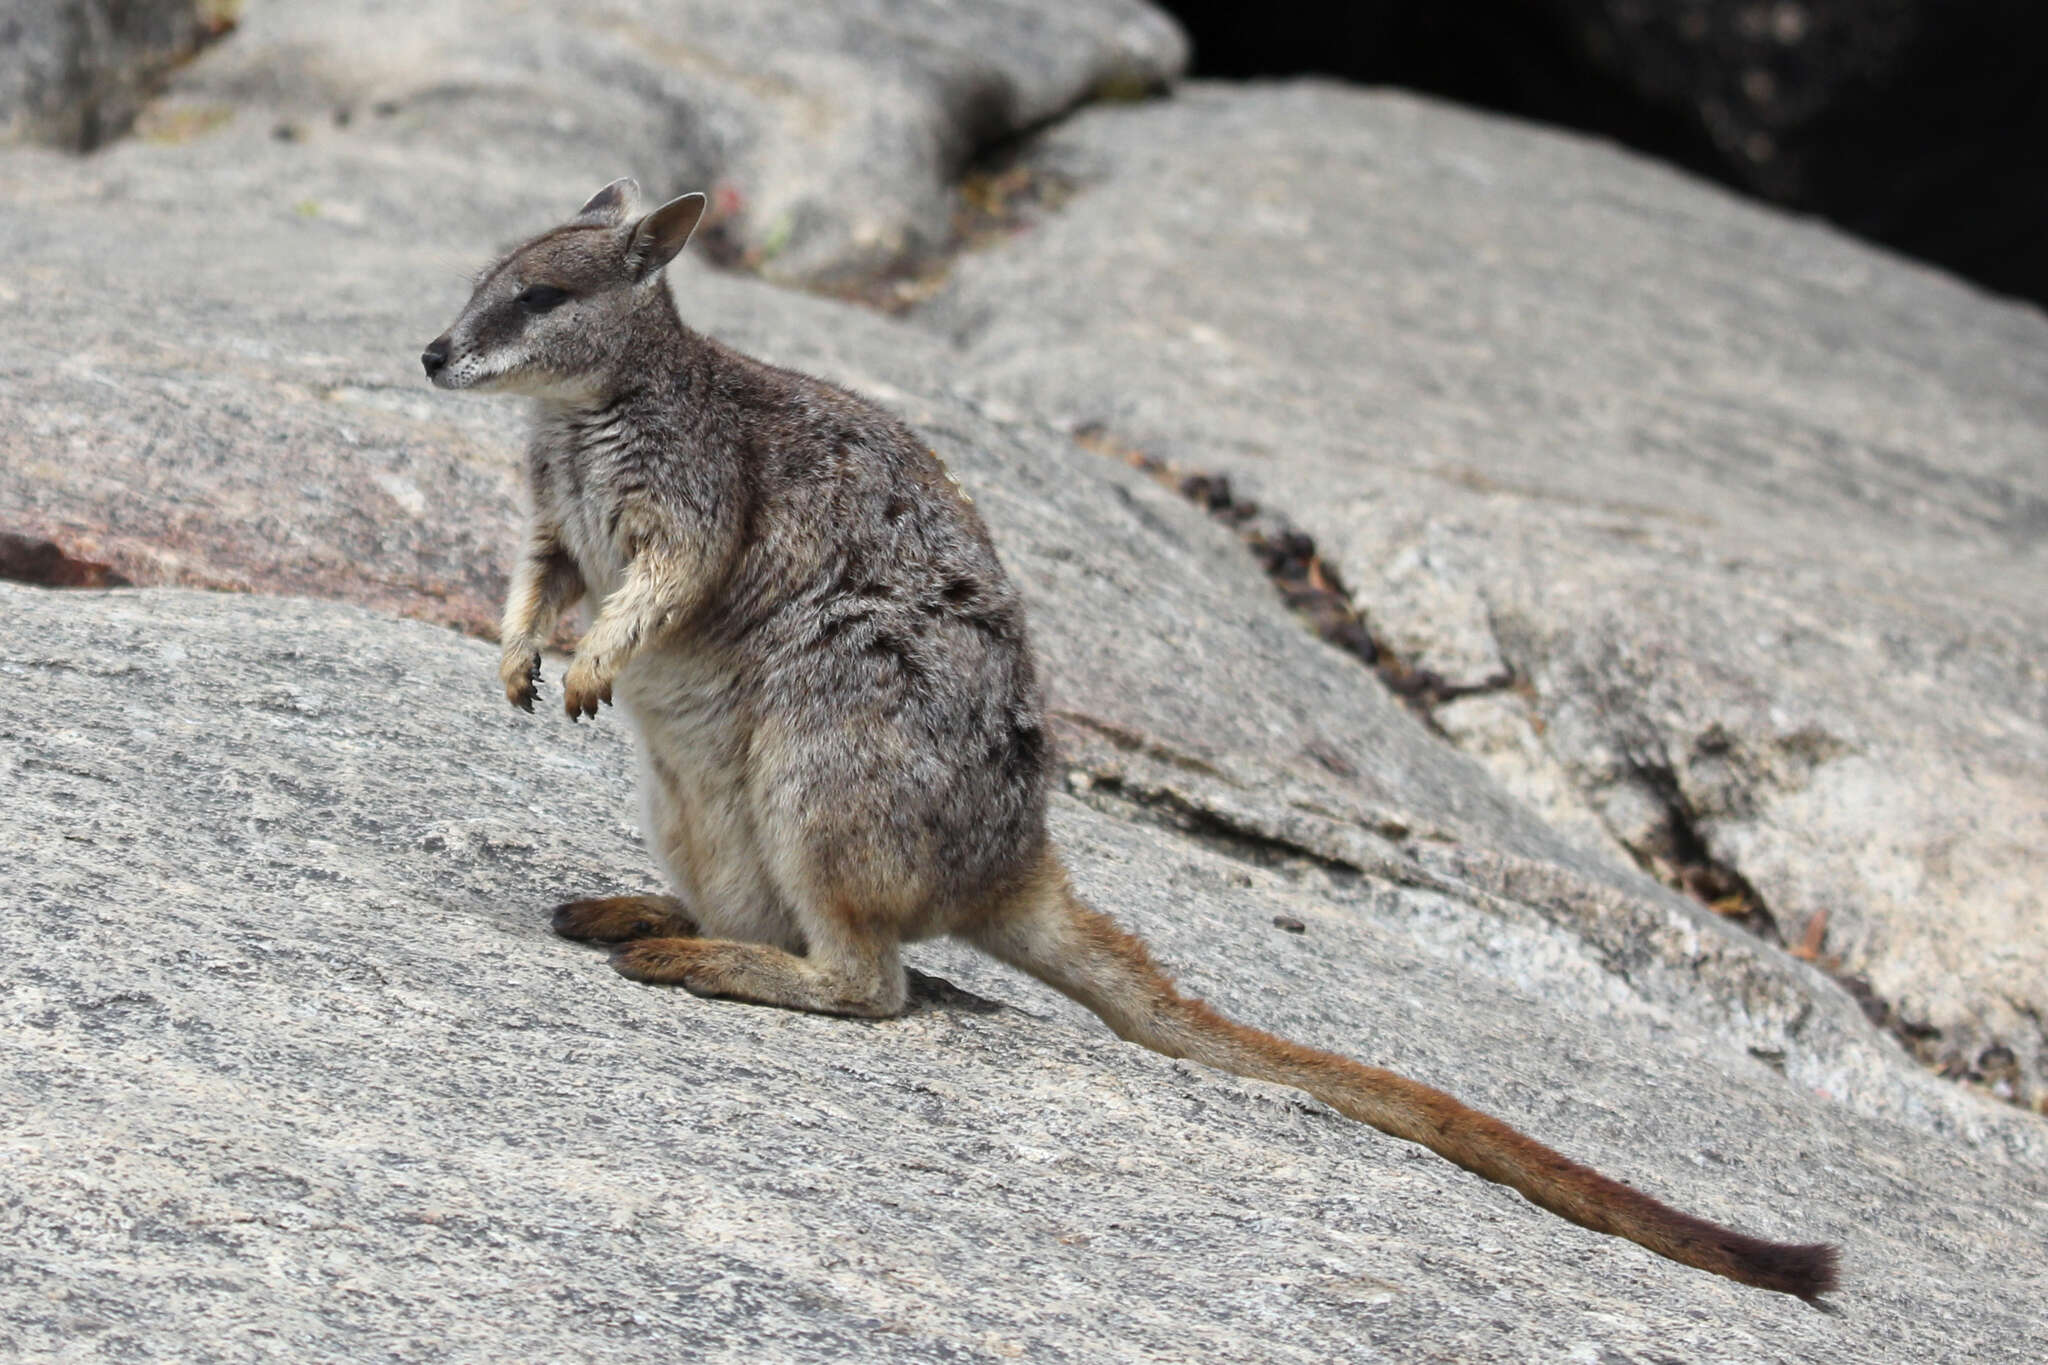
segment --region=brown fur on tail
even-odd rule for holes
[[[1184,997],[1153,963],[1143,943],[1074,897],[1056,865],[1023,897],[971,935],[978,946],[1087,1006],[1122,1037],[1169,1056],[1183,1057],[1241,1075],[1297,1087],[1357,1120],[1428,1148],[1463,1168],[1519,1191],[1531,1202],[1592,1230],[1624,1237],[1677,1262],[1811,1301],[1837,1287],[1836,1252],[1832,1246],[1779,1244],[1753,1238],[1679,1211],[1568,1159],[1501,1122],[1417,1081],[1279,1038],[1229,1020],[1199,1000]]]

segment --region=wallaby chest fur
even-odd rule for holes
[[[513,705],[533,709],[544,639],[561,613],[587,597],[592,619],[562,683],[567,714],[580,720],[616,699],[635,728],[643,829],[677,894],[597,897],[556,907],[553,926],[569,938],[616,945],[612,965],[626,976],[706,995],[829,1013],[891,1016],[905,1003],[902,943],[951,933],[1084,1003],[1121,1036],[1167,1054],[1302,1088],[1347,1115],[1430,1149],[1568,1219],[1749,1284],[1814,1298],[1835,1284],[1833,1248],[1763,1242],[1683,1213],[1582,1166],[1430,1086],[1243,1026],[1180,994],[1140,941],[1077,898],[1044,830],[1049,754],[1022,608],[980,518],[928,448],[903,423],[844,390],[745,356],[684,326],[662,275],[702,213],[703,196],[686,196],[642,214],[631,181],[606,186],[571,222],[524,244],[487,272],[456,322],[421,358],[437,386],[522,393],[535,403],[526,465],[533,513],[503,618],[500,678]]]

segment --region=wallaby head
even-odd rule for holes
[[[643,214],[637,184],[622,178],[597,192],[569,222],[521,244],[486,272],[456,321],[424,350],[420,359],[436,387],[518,393],[535,397],[574,400],[604,392],[635,313],[660,296],[662,270],[683,248],[707,205],[703,193],[688,193]]]

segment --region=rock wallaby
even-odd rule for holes
[[[562,683],[569,717],[593,717],[616,697],[636,730],[644,829],[680,895],[582,899],[554,910],[554,929],[572,939],[617,945],[610,961],[624,976],[713,996],[834,1014],[889,1017],[906,1003],[901,944],[951,933],[1083,1003],[1122,1037],[1165,1054],[1302,1089],[1354,1119],[1419,1144],[1573,1222],[1735,1280],[1813,1300],[1836,1284],[1832,1246],[1770,1244],[1692,1217],[1577,1164],[1432,1087],[1233,1022],[1177,990],[1137,939],[1077,898],[1045,830],[1050,749],[1021,606],[980,518],[930,450],[903,423],[843,389],[743,356],[682,323],[662,272],[692,233],[706,201],[692,193],[645,212],[630,179],[601,189],[572,220],[519,246],[486,273],[454,324],[421,357],[437,387],[523,394],[534,402],[527,468],[534,513],[502,625],[502,682],[513,705],[533,710],[544,640],[564,609],[589,596],[595,613]]]

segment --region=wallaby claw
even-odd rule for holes
[[[507,649],[502,657],[500,673],[508,701],[513,706],[532,714],[534,698],[540,689],[541,659],[538,650],[515,648]]]
[[[612,685],[609,679],[600,680],[594,669],[586,661],[579,660],[573,664],[564,679],[564,709],[573,722],[584,717],[596,718],[601,704],[611,702]]]

